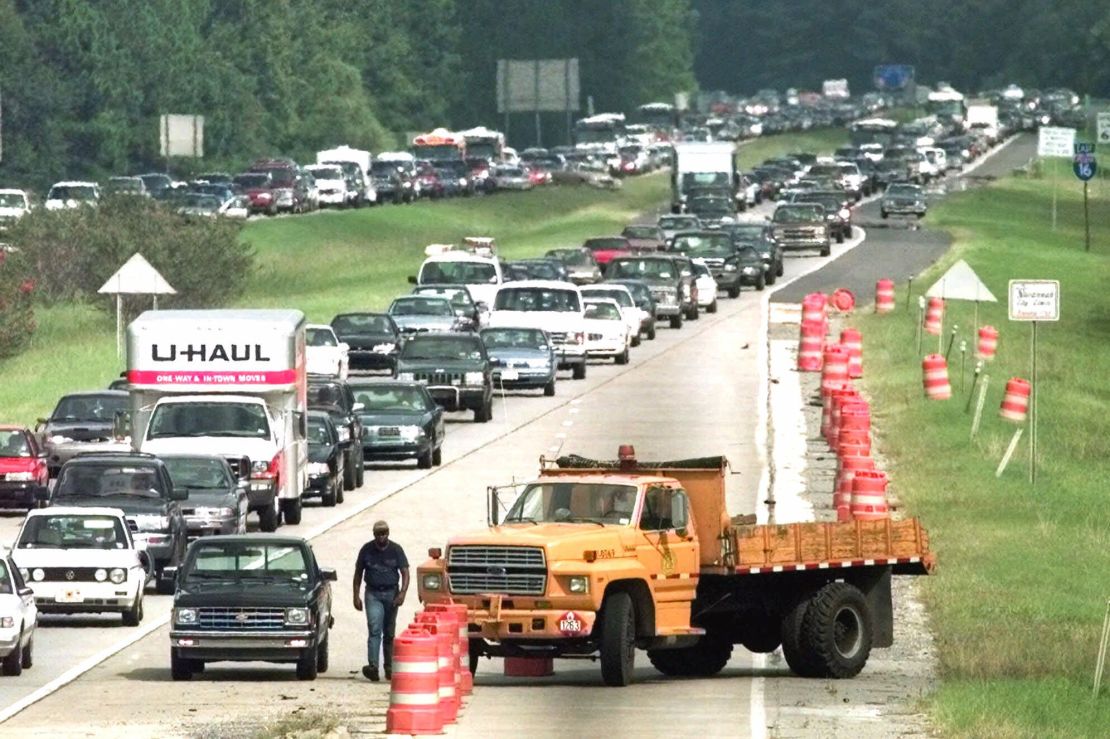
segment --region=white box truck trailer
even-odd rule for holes
[[[128,379],[131,393],[132,445],[140,452],[217,454],[229,460],[240,479],[250,479],[250,509],[258,513],[262,531],[274,531],[282,516],[287,524],[298,524],[301,517],[301,496],[307,482],[307,395],[304,314],[294,310],[164,310],[144,312],[128,326]],[[246,457],[250,468],[241,469]]]
[[[685,212],[688,198],[695,191],[715,191],[726,192],[735,199],[739,179],[735,161],[735,145],[730,142],[687,142],[674,144],[674,165],[671,172],[672,184],[672,213]]]

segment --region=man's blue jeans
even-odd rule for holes
[[[367,620],[368,630],[367,648],[368,652],[367,664],[375,668],[381,665],[387,668],[391,667],[397,608],[393,602],[399,592],[395,589],[378,591],[365,589],[364,608]],[[379,654],[384,652],[384,660],[379,662]]]

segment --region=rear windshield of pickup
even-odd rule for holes
[[[131,464],[126,462],[81,460],[81,463],[64,465],[53,494],[54,499],[69,497],[105,497],[123,495],[157,498],[168,496],[155,467]]]

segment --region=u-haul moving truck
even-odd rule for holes
[[[241,478],[250,475],[250,510],[258,512],[263,531],[274,531],[281,515],[288,524],[300,523],[302,494],[307,482],[307,398],[304,314],[294,310],[164,310],[144,312],[128,326],[128,373],[132,411],[132,445],[140,452],[214,454],[227,458]],[[250,470],[239,469],[243,457],[249,458]]]

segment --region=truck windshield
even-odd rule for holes
[[[179,489],[229,489],[233,484],[227,467],[222,459],[210,457],[178,457],[168,456],[163,458],[175,487]]]
[[[797,205],[792,205],[780,206],[774,213],[772,220],[777,223],[783,223],[813,221],[819,221],[824,220],[824,208],[817,204],[801,204]]]
[[[496,294],[494,310],[513,311],[572,312],[581,311],[581,306],[578,293],[571,290],[538,287],[530,288],[503,288]]]
[[[637,486],[588,482],[544,482],[529,485],[514,503],[505,518],[503,523],[588,522],[605,524],[626,525],[631,523],[636,500]]]
[[[16,547],[22,549],[48,548],[67,549],[125,549],[129,548],[121,519],[112,516],[98,515],[43,515],[29,517],[20,534]]]
[[[292,543],[262,543],[255,541],[232,541],[201,544],[194,547],[192,556],[187,566],[186,580],[225,579],[277,579],[297,581],[308,581],[308,572],[305,554],[303,548]]]
[[[624,278],[643,279],[666,280],[675,279],[675,270],[674,265],[670,260],[656,259],[631,259],[612,262],[609,267],[608,278]]]
[[[198,437],[205,436],[262,438],[267,440],[270,436],[270,427],[263,407],[258,404],[233,402],[201,402],[165,403],[156,407],[149,423],[148,439],[172,437]]]
[[[58,421],[112,421],[117,413],[125,413],[128,408],[128,397],[123,394],[114,393],[110,395],[82,395],[66,396],[61,399],[51,415],[51,420]]]
[[[421,271],[419,284],[451,283],[458,284],[496,284],[498,280],[496,268],[490,263],[479,261],[455,261],[446,260],[425,263]]]

